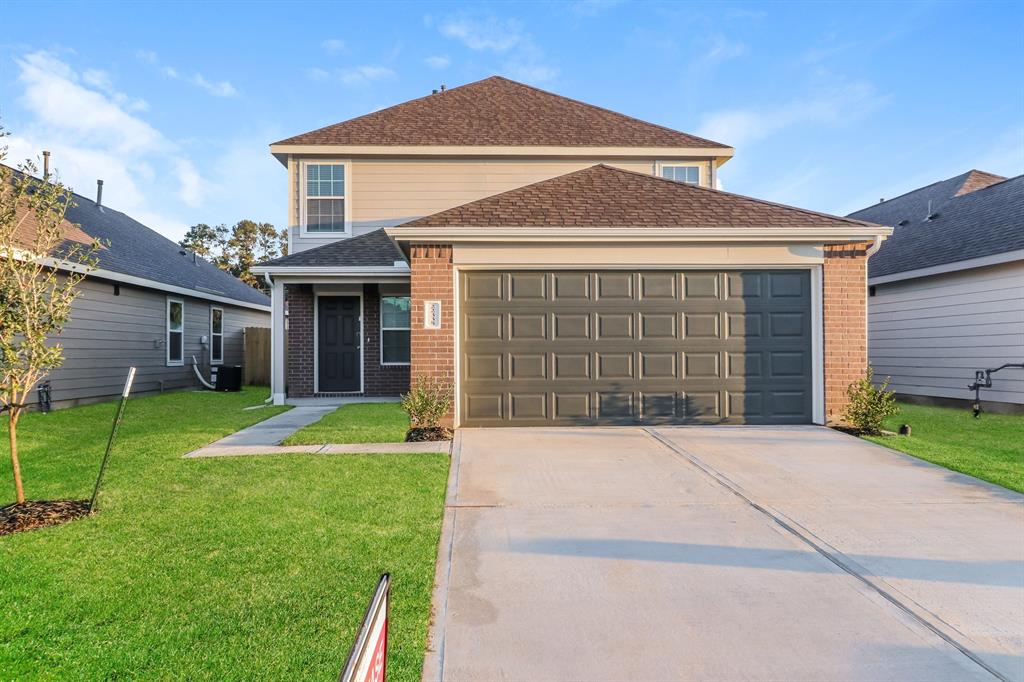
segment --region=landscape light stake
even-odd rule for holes
[[[127,401],[132,385],[136,371],[136,367],[131,367],[128,374],[117,413],[114,420],[106,449],[89,505],[89,513],[93,514],[96,508],[98,494],[120,423],[122,420]]]

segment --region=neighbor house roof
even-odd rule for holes
[[[563,228],[567,227],[608,228],[650,227],[736,228],[811,227],[815,228],[872,226],[866,222],[806,210],[600,164],[588,168],[505,192],[405,223],[399,227],[540,227]]]
[[[404,257],[381,228],[371,232],[347,239],[342,239],[321,246],[260,263],[258,269],[288,267],[360,267],[367,268],[372,267],[389,268],[394,267],[395,261],[404,262]]]
[[[270,306],[269,298],[232,275],[203,260],[183,251],[182,247],[125,214],[105,206],[98,206],[93,200],[74,193],[65,215],[66,236],[69,241],[81,243],[99,240],[102,246],[97,252],[98,270],[148,281],[152,284],[139,284],[164,291],[168,286],[188,290],[196,297],[205,298],[217,297],[251,305]],[[20,237],[28,244],[33,238],[33,229],[26,222],[20,231]]]
[[[692,148],[728,148],[726,145],[650,123],[497,76],[443,91],[283,140],[273,145],[493,146],[635,147]]]
[[[869,262],[869,276],[874,278],[1017,251],[1024,250],[1024,175],[1008,179],[989,173],[973,170],[958,176],[938,182],[850,214],[852,218],[881,222],[895,227],[894,232]]]

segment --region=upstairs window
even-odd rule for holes
[[[184,303],[181,299],[168,298],[166,310],[166,365],[171,366],[179,366],[183,364]]]
[[[211,334],[210,351],[210,359],[211,365],[223,363],[223,309],[218,307],[211,307],[210,314],[210,330]]]
[[[346,168],[344,163],[304,163],[303,185],[302,220],[306,233],[346,233]]]
[[[691,165],[672,165],[662,164],[660,170],[661,177],[679,182],[683,182],[689,184],[700,184],[700,170],[699,166]]]
[[[381,300],[381,365],[406,365],[410,363],[411,298],[407,296],[383,296]]]

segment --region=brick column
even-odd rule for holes
[[[823,273],[823,307],[825,417],[830,424],[839,421],[848,402],[846,391],[849,384],[863,377],[868,364],[867,345],[867,244],[838,244],[825,246]]]
[[[412,322],[411,339],[411,377],[413,382],[420,376],[434,377],[445,382],[454,390],[455,378],[455,361],[454,312],[452,249],[450,244],[414,245],[410,248]],[[424,329],[424,305],[425,301],[440,301],[442,314],[440,329]],[[452,411],[449,418],[455,417]]]
[[[288,320],[286,366],[287,393],[289,397],[307,397],[313,394],[314,383],[313,379],[314,369],[314,296],[310,285],[285,285],[285,296],[288,306]]]

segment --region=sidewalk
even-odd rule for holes
[[[206,446],[185,454],[184,458],[196,458],[253,455],[272,455],[296,453],[336,454],[385,453],[448,453],[452,444],[448,441],[412,443],[317,444],[311,445],[283,446],[279,444],[296,431],[317,421],[336,409],[337,405],[312,405],[297,407],[241,430]]]

